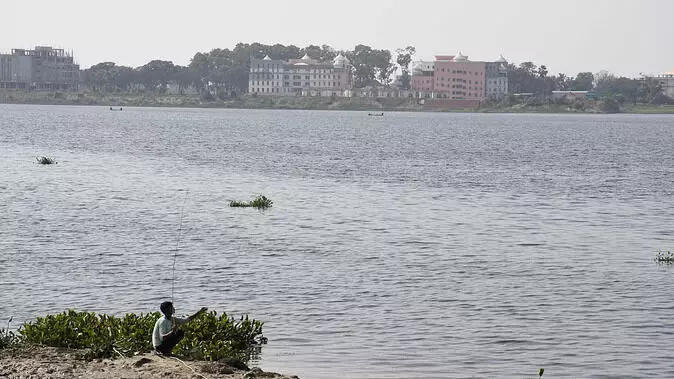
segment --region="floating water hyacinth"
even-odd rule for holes
[[[37,163],[45,165],[56,164],[59,162],[56,162],[53,158],[42,156],[38,156],[40,157],[36,157]]]
[[[230,201],[230,207],[252,207],[260,209],[265,209],[270,207],[273,205],[273,201],[263,195],[259,195],[252,200],[253,201],[246,202],[234,201]]]
[[[664,252],[659,251],[656,256],[655,261],[661,263],[666,263],[670,264],[674,263],[674,255],[670,251]]]

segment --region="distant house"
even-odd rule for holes
[[[648,77],[646,78],[658,81],[662,89],[664,95],[674,99],[674,69],[672,72],[666,73],[659,75]]]
[[[551,98],[554,100],[559,100],[563,99],[570,100],[574,100],[578,99],[582,100],[596,98],[595,92],[589,91],[571,91],[565,90],[567,91],[552,91]]]

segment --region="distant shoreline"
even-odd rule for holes
[[[493,113],[524,114],[528,113],[557,114],[605,114],[593,106],[580,111],[565,105],[554,104],[527,106],[522,104],[504,107],[488,107],[457,109],[431,108],[418,104],[414,99],[384,98],[340,98],[318,97],[256,97],[247,95],[234,99],[224,100],[214,99],[206,102],[196,95],[172,95],[132,94],[126,93],[114,94],[0,91],[0,104],[50,105],[95,106],[118,108],[131,107],[158,107],[230,109],[275,109],[298,110],[326,110],[390,112],[445,112],[468,113]],[[640,105],[624,106],[619,113],[634,114],[674,114],[674,106]]]

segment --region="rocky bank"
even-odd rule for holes
[[[232,362],[224,362],[181,361],[177,359],[161,357],[154,354],[142,354],[128,358],[96,360],[88,362],[81,359],[81,352],[62,348],[40,347],[23,347],[18,349],[12,349],[0,350],[0,378],[17,379],[65,379],[76,378],[99,379],[107,378],[134,379],[157,379],[161,378],[184,379],[196,379],[200,378],[215,379],[255,379],[259,378],[278,379],[300,379],[295,376],[287,376],[270,372],[264,372],[258,368],[248,369],[243,365]]]

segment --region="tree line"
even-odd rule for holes
[[[214,49],[207,53],[199,52],[193,56],[188,66],[175,65],[172,61],[153,60],[142,66],[135,68],[118,65],[113,62],[102,62],[82,71],[82,84],[97,92],[108,92],[131,91],[138,88],[154,92],[165,92],[169,84],[176,84],[180,91],[191,86],[201,93],[209,89],[229,93],[245,93],[248,88],[248,78],[251,58],[261,58],[267,55],[273,59],[287,60],[307,55],[311,58],[321,61],[331,61],[340,53],[349,59],[353,67],[354,87],[361,88],[367,86],[391,85],[392,75],[398,66],[392,62],[392,53],[385,49],[375,49],[366,45],[359,44],[352,50],[338,51],[327,45],[312,45],[302,48],[292,45],[287,46],[280,44],[271,45],[238,43],[233,49]],[[402,68],[409,78],[409,67],[414,51],[414,47],[407,47],[397,56],[398,62],[403,62]]]
[[[336,50],[327,45],[310,45],[303,48],[292,45],[251,43],[239,43],[232,49],[214,49],[209,52],[197,52],[186,66],[175,65],[172,61],[153,60],[142,66],[134,68],[110,62],[100,63],[82,71],[82,84],[94,91],[106,93],[135,91],[165,92],[170,84],[177,85],[179,93],[190,87],[201,93],[214,92],[228,96],[247,92],[251,58],[261,58],[268,55],[272,59],[287,60],[304,56],[321,61],[331,61],[340,53],[349,59],[352,66],[354,88],[363,88],[369,86],[390,86],[394,79],[394,73],[400,72],[400,89],[410,89],[411,65],[417,50],[412,46],[396,49],[393,53],[386,49],[378,49],[362,44],[357,45],[351,50]],[[614,96],[620,101],[652,103],[660,103],[672,101],[662,94],[662,90],[657,81],[618,77],[605,71],[598,73],[580,72],[574,78],[565,74],[551,75],[546,65],[538,66],[532,62],[524,62],[518,65],[507,64],[509,93],[532,93],[538,95],[546,95],[555,90],[594,90],[599,97]]]
[[[574,78],[562,73],[556,75],[550,75],[546,65],[537,66],[532,62],[524,62],[518,65],[508,63],[508,81],[510,93],[531,93],[535,95],[545,95],[555,91],[594,91],[599,98],[613,98],[621,105],[626,102],[632,103],[667,104],[674,103],[672,99],[664,95],[662,87],[658,80],[650,78],[638,79],[615,75],[607,71],[601,71],[595,74],[591,72],[580,72]]]

